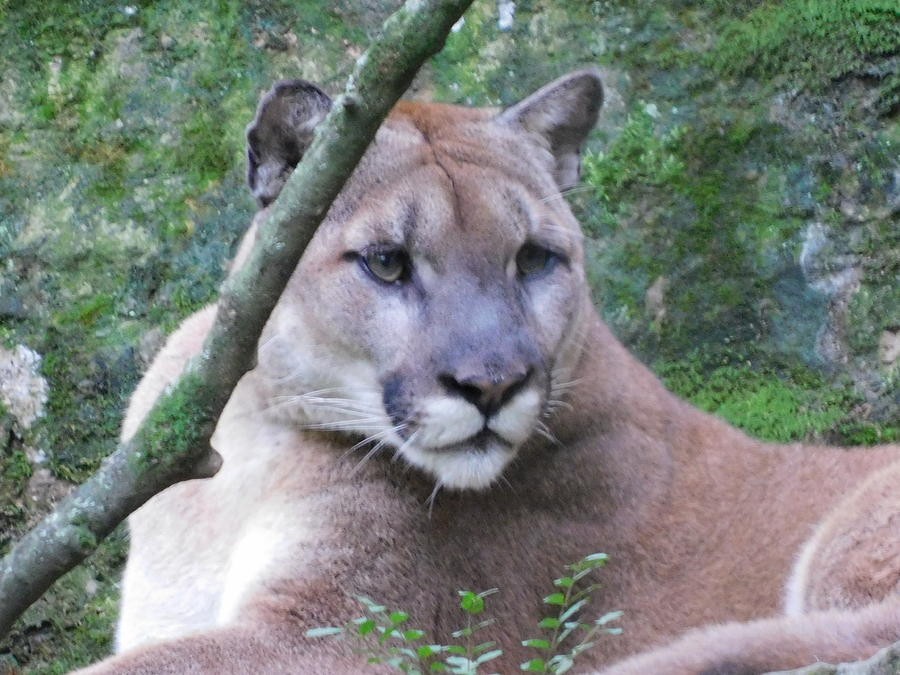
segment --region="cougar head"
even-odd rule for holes
[[[537,434],[548,435],[547,419],[571,376],[580,351],[581,322],[588,303],[580,230],[560,192],[577,182],[580,146],[595,123],[603,96],[598,73],[586,69],[558,79],[512,107],[502,110],[402,102],[393,110],[312,240],[270,320],[260,344],[258,370],[271,388],[274,410],[299,425],[348,432],[348,445],[370,443],[373,453],[388,448],[447,487],[483,489],[496,480],[524,443]],[[272,201],[301,157],[331,102],[320,89],[304,81],[279,82],[263,99],[248,132],[249,183],[261,207]]]

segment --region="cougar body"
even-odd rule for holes
[[[498,622],[482,634],[505,650],[490,670],[511,674],[536,653],[519,642],[541,634],[536,623],[553,609],[542,602],[566,564],[600,550],[611,557],[584,617],[622,609],[622,635],[607,637],[577,660],[576,671],[614,673],[756,673],[825,661],[857,660],[900,638],[900,446],[848,449],[762,443],[678,399],[612,335],[592,307],[584,273],[580,231],[560,193],[577,181],[578,149],[597,118],[603,93],[596,72],[579,70],[504,111],[415,103],[398,104],[308,248],[259,341],[258,366],[238,384],[212,438],[225,463],[215,478],[175,485],[130,517],[132,547],[124,580],[117,655],[87,673],[333,673],[365,671],[366,665],[346,641],[305,638],[307,628],[341,625],[361,614],[357,594],[410,613],[409,623],[439,642],[464,623],[455,591],[500,588],[487,605]],[[274,199],[328,108],[329,99],[314,84],[281,82],[263,100],[248,133],[250,184],[262,207]],[[122,435],[129,438],[158,395],[199,351],[216,311],[212,306],[192,316],[172,335],[133,396]],[[260,211],[234,263],[240,267],[268,211]]]

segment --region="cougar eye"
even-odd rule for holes
[[[530,243],[526,243],[519,251],[516,257],[516,263],[519,274],[525,277],[534,276],[551,269],[555,263],[557,259],[556,255],[550,251],[540,246]]]
[[[381,281],[388,283],[394,283],[400,281],[407,276],[409,266],[408,257],[404,251],[397,249],[372,249],[364,253],[361,259],[368,272]]]

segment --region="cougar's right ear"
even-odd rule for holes
[[[278,81],[260,100],[254,121],[247,127],[248,184],[260,207],[265,208],[278,196],[288,177],[312,142],[315,126],[324,119],[331,107],[331,99],[316,85],[299,79]]]
[[[568,74],[546,85],[522,101],[501,112],[496,119],[501,123],[534,135],[544,141],[556,159],[555,178],[561,190],[569,189],[578,182],[580,170],[580,148],[596,123],[603,100],[603,88],[598,69],[589,68]]]

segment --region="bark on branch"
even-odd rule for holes
[[[318,128],[316,138],[275,203],[246,265],[222,287],[215,323],[199,357],[193,361],[172,390],[161,397],[130,443],[120,445],[101,468],[41,523],[23,537],[0,563],[0,637],[6,633],[18,616],[43,594],[56,579],[82,561],[124,518],[151,497],[178,481],[213,476],[222,460],[209,445],[210,436],[235,384],[252,367],[258,336],[311,237],[358,162],[387,113],[409,85],[422,62],[440,50],[451,27],[473,0],[409,0],[383,24],[382,35],[358,61],[342,96],[338,97],[327,119]]]

